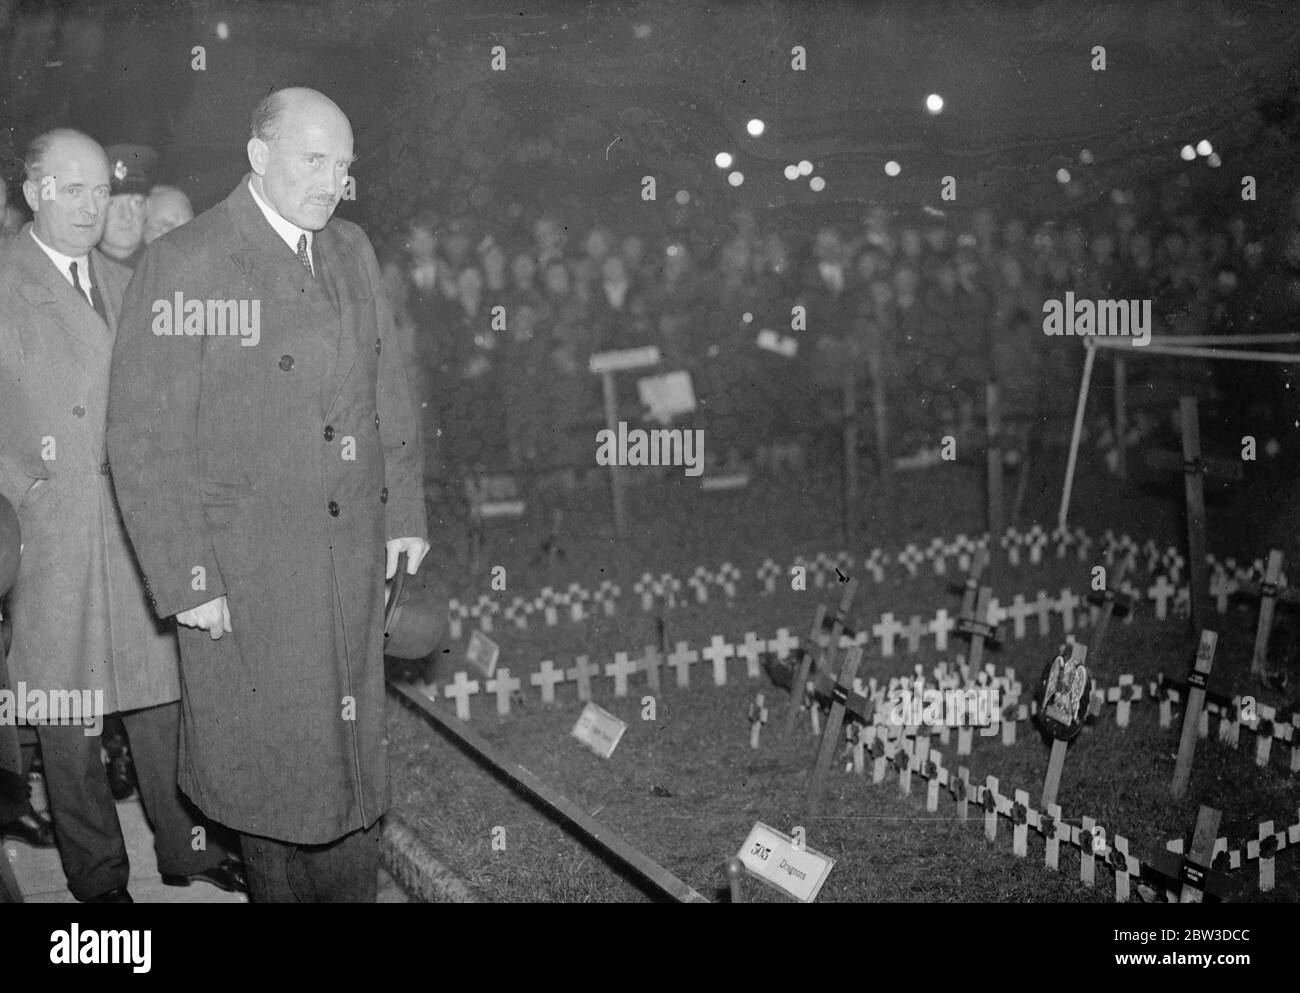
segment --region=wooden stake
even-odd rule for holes
[[[815,616],[813,630],[807,646],[803,646],[800,664],[791,689],[791,701],[782,735],[782,741],[788,741],[801,708],[803,688],[807,685],[813,660],[812,651],[819,641],[825,615],[825,608],[819,604]],[[844,586],[839,604],[834,617],[828,642],[818,653],[818,669],[822,669],[823,664],[832,664],[846,623],[857,586],[857,578],[852,578]]]
[[[1196,397],[1184,396],[1180,401],[1188,534],[1189,538],[1188,565],[1191,596],[1191,616],[1195,629],[1202,630],[1207,619],[1210,602],[1206,564],[1205,510],[1198,409]]]
[[[625,483],[622,469],[614,459],[609,466],[615,528],[616,534],[620,537],[625,537],[627,530]],[[607,370],[601,373],[606,427],[618,437],[618,418],[613,370]]]
[[[806,810],[808,818],[818,817],[825,786],[825,778],[837,751],[840,746],[842,725],[845,711],[845,703],[862,658],[862,646],[854,645],[847,652],[834,688],[832,702],[808,792]]]
[[[1171,790],[1174,799],[1181,799],[1185,793],[1189,782],[1208,678],[1210,673],[1217,644],[1217,632],[1203,629],[1193,670],[1189,676],[1187,697],[1181,738]]]
[[[1264,582],[1261,588],[1259,619],[1251,665],[1251,675],[1262,676],[1265,670],[1268,643],[1271,630],[1283,556],[1281,550],[1273,549],[1269,554]]]
[[[1046,809],[1056,803],[1064,763],[1069,743],[1060,739],[1054,739],[1050,754],[1049,763],[1041,798],[1040,806]]]

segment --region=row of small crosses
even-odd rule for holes
[[[723,635],[713,635],[709,644],[696,649],[680,640],[664,660],[657,649],[649,646],[636,661],[629,652],[615,652],[613,663],[604,665],[603,675],[614,680],[614,696],[626,696],[628,677],[642,671],[652,689],[657,689],[661,665],[675,669],[678,688],[689,687],[690,666],[702,659],[711,664],[714,685],[726,684],[728,660],[745,660],[749,678],[759,678],[763,653],[770,653],[784,661],[802,641],[783,626],[772,639],[759,638],[753,631],[747,632],[739,645],[728,642]],[[1077,611],[1083,601],[1068,587],[1055,599],[1040,591],[1033,605],[1021,593],[1014,597],[1012,607],[1005,609],[990,600],[990,617],[995,620],[1011,616],[1013,637],[1020,639],[1029,635],[1028,617],[1037,613],[1039,636],[1050,637],[1053,633],[1052,615],[1060,616],[1061,633],[1067,637],[1089,616],[1087,610]],[[880,640],[882,657],[894,657],[899,637],[906,642],[909,655],[919,652],[924,633],[934,634],[936,650],[947,651],[949,634],[956,628],[956,619],[943,607],[928,621],[916,614],[906,626],[896,620],[892,612],[885,612],[869,632],[859,631],[852,639],[842,634],[840,646],[864,643],[873,635]],[[539,670],[530,676],[530,684],[541,689],[544,703],[554,700],[554,685],[568,681],[577,682],[580,699],[590,699],[591,677],[602,675],[602,668],[582,654],[573,668],[557,669],[552,660],[541,661]],[[458,716],[469,719],[469,697],[479,693],[479,683],[461,672],[443,690],[446,698],[455,700]],[[487,693],[498,693],[498,712],[508,714],[511,691],[503,690],[509,679],[508,670],[496,670],[507,673],[505,680],[486,686]],[[1134,611],[1124,621],[1130,624]]]
[[[1115,873],[1116,902],[1128,901],[1131,878],[1142,876],[1142,863],[1129,853],[1127,839],[1119,835],[1108,841],[1108,832],[1091,817],[1081,817],[1078,826],[1064,822],[1059,804],[1049,805],[1045,814],[1029,806],[1029,792],[1015,789],[1013,799],[1000,793],[997,777],[988,776],[984,786],[972,785],[964,766],[954,775],[944,767],[941,753],[931,750],[928,734],[909,739],[904,728],[891,725],[886,729],[866,728],[857,746],[852,769],[863,774],[867,755],[872,759],[872,783],[882,783],[889,765],[898,773],[901,792],[910,794],[913,772],[928,781],[926,809],[936,813],[940,790],[946,790],[957,805],[959,819],[966,820],[968,802],[984,810],[986,839],[995,841],[999,817],[1006,817],[1013,824],[1013,854],[1024,859],[1027,855],[1027,830],[1032,829],[1044,837],[1046,866],[1053,871],[1059,871],[1059,843],[1063,841],[1080,851],[1080,881],[1091,888],[1095,877],[1095,858],[1100,857]],[[1273,820],[1260,823],[1256,839],[1248,842],[1244,849],[1228,849],[1225,837],[1215,841],[1213,866],[1239,870],[1245,859],[1259,861],[1260,889],[1266,892],[1273,888],[1275,855],[1286,848],[1300,846],[1300,816],[1295,824],[1281,831],[1274,830]],[[1167,850],[1182,854],[1182,840],[1167,842]]]
[[[885,705],[896,690],[915,691],[917,680],[922,681],[922,690],[964,690],[971,687],[998,689],[1004,702],[998,718],[1004,745],[1015,745],[1017,723],[1034,721],[1039,711],[1036,698],[1021,704],[1022,687],[1013,668],[1007,666],[1000,677],[989,662],[973,681],[959,653],[956,668],[941,660],[931,671],[932,682],[927,682],[922,665],[915,665],[913,677],[893,677],[885,687],[879,687],[873,677],[864,687],[861,679],[855,677],[853,691],[876,702],[876,725],[887,725],[889,710]],[[1242,720],[1242,699],[1239,695],[1228,705],[1206,700],[1199,721],[1199,738],[1209,737],[1209,716],[1219,717],[1218,741],[1239,748],[1242,727],[1256,735],[1255,765],[1268,768],[1274,739],[1291,746],[1289,772],[1300,773],[1300,711],[1287,712],[1256,702],[1251,720]],[[1146,699],[1160,703],[1160,727],[1167,729],[1173,726],[1172,705],[1181,702],[1180,688],[1161,675],[1144,686],[1129,674],[1119,676],[1116,685],[1092,690],[1089,713],[1098,717],[1104,705],[1115,704],[1116,725],[1128,727],[1132,703]],[[970,731],[958,735],[958,755],[970,754]],[[939,734],[942,744],[949,744],[949,729],[942,725],[930,731]],[[851,743],[856,731],[853,722],[846,722],[846,735]]]
[[[623,589],[611,580],[603,580],[593,592],[575,581],[564,591],[545,586],[536,597],[514,596],[505,607],[496,597],[483,593],[474,604],[453,597],[449,604],[449,633],[456,641],[464,635],[464,621],[472,617],[486,634],[493,631],[493,617],[499,615],[522,630],[528,628],[532,616],[540,614],[548,626],[555,626],[563,616],[575,624],[599,610],[612,617]],[[1127,535],[1117,535],[1107,530],[1099,546],[1109,566],[1126,554],[1157,578],[1145,595],[1155,603],[1157,618],[1164,620],[1171,602],[1178,613],[1187,613],[1190,591],[1184,583],[1185,558],[1173,547],[1162,549],[1152,539],[1140,545]],[[730,599],[734,599],[742,572],[728,561],[715,570],[698,565],[684,584],[669,572],[656,577],[645,572],[633,587],[645,612],[659,604],[673,608],[687,602],[682,585],[691,588],[695,602],[707,604],[711,588],[718,587]],[[1038,524],[1023,532],[1010,527],[1002,539],[1011,566],[1039,564],[1048,538],[1055,544],[1057,558],[1063,559],[1070,546],[1078,550],[1080,560],[1086,561],[1094,543],[1080,527],[1068,532],[1057,528],[1049,536]],[[913,543],[893,557],[912,576],[918,576],[921,564],[929,560],[935,575],[946,575],[951,557],[960,572],[968,572],[975,549],[987,544],[986,536],[973,539],[963,534],[949,543],[936,537],[924,551]],[[1229,598],[1239,588],[1263,581],[1265,562],[1257,558],[1249,565],[1239,567],[1233,557],[1220,561],[1212,554],[1206,557],[1211,575],[1209,589],[1219,613],[1226,613]],[[816,589],[852,573],[855,559],[845,551],[834,554],[821,553],[812,558],[797,557],[792,565],[804,565]],[[778,581],[790,574],[769,557],[755,573],[764,593],[775,593]],[[878,584],[885,581],[885,567],[891,556],[874,548],[860,565]],[[1140,592],[1126,582],[1124,592]],[[1021,548],[1029,549],[1024,559],[1018,554]],[[1283,575],[1278,586],[1288,585]]]
[[[745,659],[749,676],[758,678],[763,652],[771,652],[783,661],[801,640],[782,627],[774,639],[761,639],[753,632],[747,632],[740,646],[727,642],[722,635],[713,635],[710,644],[697,651],[684,642],[677,642],[677,650],[667,656],[666,665],[677,668],[677,683],[681,688],[689,685],[689,665],[703,658],[712,663],[715,685],[725,685],[728,659]],[[1059,616],[1061,633],[1067,637],[1090,620],[1090,610],[1099,609],[1086,603],[1067,586],[1056,599],[1040,590],[1032,603],[1024,594],[1015,594],[1010,607],[1004,608],[995,600],[990,600],[988,621],[995,624],[1009,617],[1013,637],[1019,640],[1030,635],[1029,617],[1037,615],[1037,634],[1045,639],[1053,634],[1052,615]],[[867,643],[873,637],[879,639],[882,657],[894,657],[900,639],[906,642],[908,655],[918,653],[926,633],[934,636],[934,649],[945,652],[958,620],[942,607],[928,620],[916,613],[904,625],[888,610],[869,630],[861,629],[851,638],[841,634],[840,647]],[[542,662],[542,668],[550,674],[534,673],[530,681],[541,688],[544,702],[552,701],[555,682],[577,681],[581,698],[589,699],[590,675],[601,673],[598,666],[587,667],[587,656],[579,656],[582,664],[567,670],[555,670],[552,662]],[[648,648],[640,663],[628,663],[629,652],[616,652],[615,663],[605,666],[605,674],[615,680],[615,696],[626,695],[627,676],[643,670],[652,685],[657,683],[660,665],[664,663],[657,650]],[[446,687],[446,696],[457,700],[457,712],[468,720],[468,696],[478,692],[477,680],[465,685],[465,673],[460,672],[456,692],[466,694],[463,699],[453,696],[453,687]],[[1168,620],[1167,595],[1157,599],[1156,620]],[[497,706],[502,713],[508,712],[508,698]],[[1132,623],[1136,612],[1131,610],[1122,623]],[[1183,587],[1180,598],[1185,602],[1187,590]]]

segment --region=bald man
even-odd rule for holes
[[[103,232],[110,188],[108,163],[103,148],[82,133],[64,129],[37,136],[27,151],[23,192],[35,219],[0,250],[0,492],[16,507],[24,543],[19,571],[10,600],[14,636],[8,667],[13,681],[54,701],[53,692],[81,703],[81,723],[72,722],[72,711],[25,716],[37,726],[55,831],[70,891],[84,902],[130,902],[128,861],[108,780],[99,756],[103,715],[120,711],[132,742],[143,803],[155,830],[155,851],[164,882],[182,886],[199,877],[229,890],[244,887],[238,868],[187,810],[176,786],[179,680],[175,631],[152,617],[120,517],[105,456],[105,423],[111,358],[118,330],[117,313],[130,273],[94,249]]]
[[[189,199],[183,191],[173,186],[158,185],[152,188],[145,204],[145,220],[143,238],[145,246],[153,243],[160,236],[193,219],[193,210]]]
[[[312,89],[273,92],[255,109],[246,150],[251,169],[222,203],[150,245],[128,291],[113,366],[108,441],[122,506],[160,618],[175,617],[180,625],[182,687],[181,786],[206,814],[240,832],[251,895],[258,902],[373,902],[377,884],[379,819],[388,806],[383,658],[384,583],[404,551],[412,574],[428,550],[419,434],[375,252],[358,226],[333,217],[354,160],[351,124],[335,103]]]

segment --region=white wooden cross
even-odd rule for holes
[[[740,570],[729,562],[724,562],[719,568],[717,575],[717,581],[729,599],[734,598],[736,593],[736,583],[740,577]]]
[[[1176,589],[1170,582],[1167,576],[1162,574],[1157,579],[1156,583],[1147,590],[1148,598],[1155,600],[1156,604],[1156,619],[1162,621],[1167,619],[1169,601],[1175,595]]]
[[[774,652],[778,660],[783,660],[787,658],[792,650],[798,647],[799,639],[791,635],[788,628],[778,628],[777,637],[768,641],[766,646],[768,651]]]
[[[1035,524],[1031,528],[1027,537],[1030,564],[1039,565],[1042,560],[1042,552],[1048,541],[1048,536],[1040,525]]]
[[[914,543],[909,543],[898,556],[898,561],[907,571],[911,577],[916,577],[918,573],[918,568],[924,560],[924,556]]]
[[[766,642],[757,638],[754,632],[746,632],[744,640],[736,651],[737,657],[742,658],[746,661],[748,678],[758,678],[761,674],[760,663],[761,657],[766,648]]]
[[[615,661],[606,665],[604,670],[606,675],[614,678],[614,696],[624,698],[627,694],[627,682],[628,676],[635,673],[638,668],[637,663],[630,660],[627,652],[619,651],[615,653]]]
[[[1021,537],[1018,531],[1012,527],[1008,527],[1000,539],[1000,545],[1006,553],[1008,565],[1017,568],[1020,564],[1019,552],[1021,543]]]
[[[1247,841],[1247,858],[1259,860],[1259,887],[1261,892],[1266,893],[1275,889],[1275,854],[1285,839],[1285,834],[1274,831],[1274,822],[1270,820],[1259,823],[1257,840]]]
[[[814,578],[814,588],[824,588],[829,575],[834,570],[834,564],[828,553],[822,552],[815,557],[812,570]]]
[[[887,612],[881,615],[881,620],[871,628],[873,635],[881,640],[882,650],[882,656],[891,658],[894,654],[895,636],[903,631],[902,626],[896,621],[892,612]]]
[[[641,597],[642,610],[648,612],[653,610],[654,606],[656,581],[650,573],[646,571],[634,585],[633,591]]]
[[[769,595],[775,593],[776,580],[783,574],[779,565],[772,559],[768,557],[756,572],[756,577],[763,586],[763,592]],[[702,594],[703,584],[696,587],[697,596],[703,603],[707,598],[707,594]],[[691,584],[696,583],[696,577],[692,576]],[[701,567],[695,571],[698,575]]]
[[[1035,612],[1038,616],[1040,637],[1048,637],[1051,631],[1050,618],[1056,604],[1045,592],[1040,590],[1037,594],[1035,602]]]
[[[1068,634],[1074,630],[1076,613],[1080,601],[1077,595],[1068,587],[1062,589],[1059,597],[1056,602],[1056,610],[1061,614],[1063,627],[1063,631]]]
[[[947,651],[948,635],[955,627],[956,622],[948,613],[945,608],[939,608],[933,620],[929,622],[928,627],[931,633],[935,635],[936,642],[935,646],[937,651]]]
[[[1213,569],[1210,580],[1209,591],[1210,595],[1215,601],[1217,612],[1223,615],[1227,610],[1230,590],[1227,573],[1221,565],[1216,564]]]
[[[557,606],[558,598],[554,590],[549,586],[543,588],[540,593],[541,607],[544,613],[545,623],[549,626],[555,626],[558,620],[557,611]]]
[[[606,616],[613,616],[615,612],[615,602],[621,595],[621,588],[609,580],[603,580],[593,595],[593,600],[600,603]]]
[[[700,657],[698,652],[690,648],[686,642],[680,641],[676,643],[675,651],[668,656],[666,664],[676,670],[676,683],[679,688],[687,688],[689,684],[689,669],[690,665],[699,661]]]
[[[592,594],[575,582],[568,587],[568,598],[570,609],[570,614],[572,622],[581,622],[585,616],[584,603],[590,600]]]
[[[458,671],[452,683],[444,687],[444,696],[454,700],[458,720],[470,720],[469,696],[479,693],[479,682],[475,680],[469,680],[464,671]]]
[[[1134,678],[1130,673],[1119,677],[1116,689],[1116,721],[1118,727],[1127,727],[1129,722],[1131,705],[1134,691]],[[1140,687],[1135,691],[1140,693]]]
[[[964,534],[959,534],[950,549],[957,555],[958,571],[964,573],[969,572],[972,554],[975,550],[975,544]]]
[[[590,663],[586,654],[576,656],[574,668],[566,670],[566,678],[577,681],[579,699],[585,702],[591,700],[591,675],[599,675],[599,666]]]
[[[485,633],[493,633],[492,615],[498,611],[499,607],[495,600],[486,594],[481,594],[477,602],[470,609],[470,615],[479,621],[480,629]]]
[[[932,560],[935,575],[941,576],[946,574],[946,544],[941,537],[935,537],[931,542],[926,551],[926,556]]]
[[[711,662],[713,666],[713,675],[715,686],[726,685],[726,661],[735,656],[735,650],[733,645],[726,643],[724,638],[720,635],[714,635],[709,646],[702,650],[703,658]]]
[[[880,583],[884,581],[883,554],[879,548],[874,548],[863,564],[864,569],[872,574],[875,582]]]
[[[526,628],[527,622],[524,611],[525,602],[523,596],[515,596],[507,606],[503,612],[503,618],[507,621],[515,624],[517,628],[522,629]]]
[[[658,593],[665,601],[668,607],[673,608],[677,607],[678,598],[681,588],[681,581],[669,573],[663,573],[657,583]]]
[[[487,693],[495,693],[497,700],[497,711],[500,716],[508,716],[510,712],[511,695],[521,687],[521,681],[511,676],[508,668],[501,667],[496,670],[494,678],[488,680],[485,686]]]
[[[1067,529],[1057,526],[1051,533],[1051,539],[1055,545],[1056,549],[1056,557],[1059,561],[1064,559],[1069,547],[1072,543],[1072,538],[1070,533]]]
[[[565,680],[564,671],[555,669],[552,660],[542,660],[539,670],[530,676],[530,685],[541,687],[542,699],[543,703],[553,703],[555,699],[555,685]]]
[[[1026,635],[1026,625],[1028,617],[1034,613],[1035,608],[1026,601],[1023,595],[1016,593],[1011,607],[1006,610],[1006,616],[1011,618],[1014,637],[1018,640],[1023,640]]]

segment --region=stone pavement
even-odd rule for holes
[[[138,903],[248,903],[247,896],[223,891],[207,883],[193,883],[187,887],[165,887],[157,870],[153,848],[153,833],[146,820],[137,794],[117,804],[119,821],[126,841],[131,871],[128,891]],[[56,848],[37,849],[15,838],[5,838],[4,849],[26,903],[76,903],[66,886],[66,880]],[[381,869],[378,903],[404,903],[410,901],[388,874]]]

